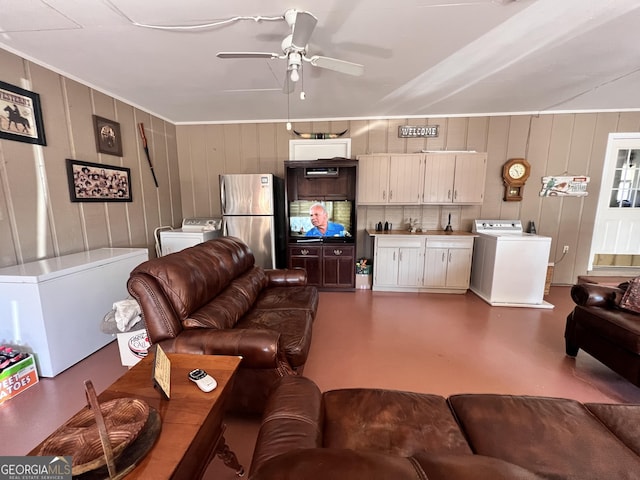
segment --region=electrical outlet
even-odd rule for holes
[[[569,252],[569,245],[564,245],[563,248],[563,252],[561,253],[565,254]]]

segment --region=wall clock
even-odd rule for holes
[[[525,183],[529,176],[531,167],[529,163],[524,158],[515,158],[507,161],[503,167],[503,181],[505,188],[503,200],[506,201],[521,201]]]

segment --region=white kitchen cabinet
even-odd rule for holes
[[[483,202],[486,172],[487,153],[481,153],[461,152],[451,153],[428,153],[425,157],[424,177],[422,191],[422,204],[446,204],[450,203],[461,204],[474,204]]]
[[[469,286],[473,247],[473,237],[456,237],[443,235],[441,236],[427,237],[424,260],[424,272],[422,286],[429,288],[441,289],[450,293],[462,293],[467,290]]]
[[[389,155],[385,154],[358,155],[358,204],[382,204],[387,203],[389,174]]]
[[[420,237],[404,238],[396,236],[381,237],[377,236],[375,241],[373,290],[377,290],[381,287],[386,290],[392,290],[405,287],[419,287],[422,271],[422,254],[424,247],[424,239]]]
[[[419,204],[421,201],[424,164],[424,154],[371,154],[358,156],[358,204]]]
[[[115,339],[115,335],[104,334],[101,330],[101,324],[105,316],[113,307],[113,303],[128,298],[127,283],[131,270],[148,259],[148,250],[144,248],[104,248],[41,260],[0,269],[0,340],[23,347],[34,353],[40,377],[53,377]]]
[[[368,232],[374,239],[374,265],[373,290],[383,291],[416,292],[464,293],[469,287],[474,235],[467,233],[452,234],[436,233],[419,233],[393,232]]]

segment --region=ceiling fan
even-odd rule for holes
[[[364,65],[319,55],[307,56],[307,45],[317,23],[317,18],[309,12],[290,9],[284,13],[284,18],[291,29],[291,34],[287,35],[281,43],[282,53],[250,52],[218,52],[216,56],[222,59],[241,58],[286,59],[288,76],[284,84],[284,93],[290,93],[295,89],[295,84],[300,78],[300,71],[303,61],[307,62],[316,67],[323,68],[358,77],[364,73]]]

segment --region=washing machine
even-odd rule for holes
[[[523,232],[521,220],[475,220],[473,230],[477,235],[474,244],[470,290],[492,306],[503,306],[545,308],[553,308],[553,305],[543,300],[551,243],[550,237]]]
[[[185,218],[182,223],[182,228],[161,230],[159,233],[160,237],[160,247],[161,255],[167,255],[221,236],[221,219],[211,218]]]

